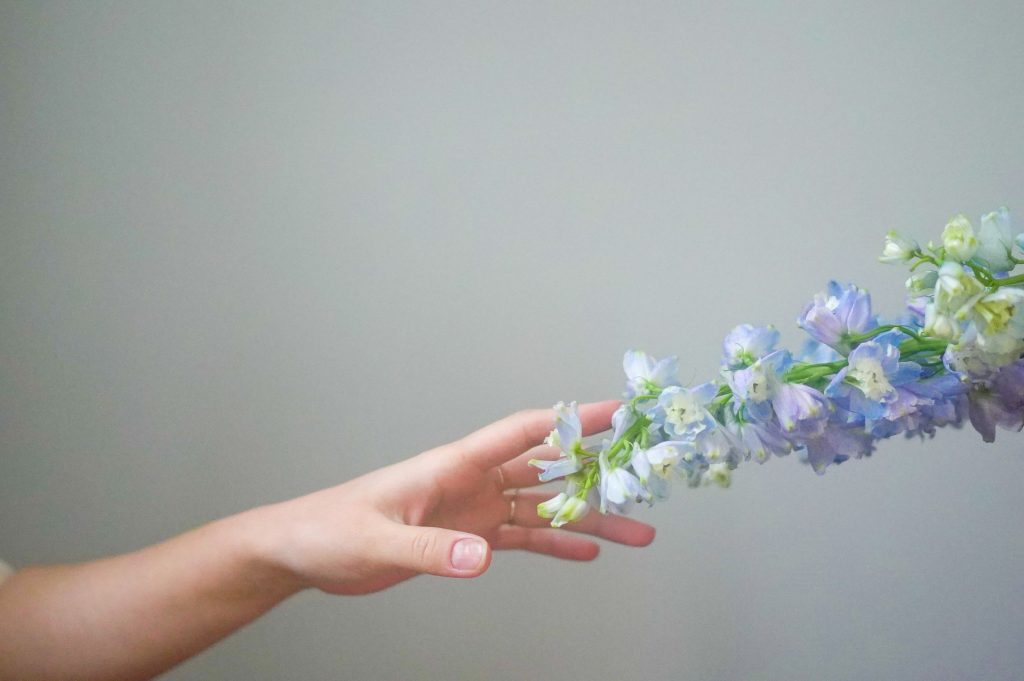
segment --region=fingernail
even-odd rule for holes
[[[479,567],[484,558],[486,551],[485,543],[480,540],[471,538],[467,538],[458,540],[453,546],[450,559],[452,567],[458,570],[466,571],[475,569]]]

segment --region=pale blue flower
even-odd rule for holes
[[[674,446],[683,443],[669,443],[665,442],[647,450],[643,450],[638,443],[634,443],[630,463],[631,467],[642,485],[647,491],[646,498],[667,499],[670,493],[671,487],[671,478],[675,466],[678,462],[680,457],[678,451],[674,451]]]
[[[545,440],[548,445],[560,449],[562,453],[561,457],[555,460],[531,459],[528,464],[540,469],[539,480],[546,482],[577,472],[582,468],[581,456],[585,453],[582,444],[583,434],[576,401],[566,405],[563,401],[555,405],[556,421],[555,427]]]
[[[727,369],[741,369],[749,366],[759,359],[772,351],[779,338],[779,331],[772,326],[762,327],[756,327],[749,324],[741,324],[733,329],[725,338],[723,342],[723,366]]]
[[[600,507],[601,513],[607,513],[609,509],[618,514],[627,514],[634,503],[647,497],[647,493],[637,477],[624,468],[611,465],[606,452],[602,452],[599,457],[600,480],[599,485]]]
[[[811,364],[830,363],[842,359],[842,355],[829,346],[813,339],[807,339],[801,349],[797,356],[799,362]]]
[[[802,384],[785,383],[784,376],[793,363],[789,351],[779,350],[768,355],[746,369],[734,372],[730,378],[732,390],[752,419],[766,423],[774,416],[787,436],[817,433],[823,427],[822,422],[828,417],[830,410],[829,402],[818,390]]]
[[[721,426],[702,432],[697,438],[696,443],[698,452],[704,460],[711,464],[725,463],[731,468],[735,468],[745,457],[746,452],[739,441],[731,431]]]
[[[693,388],[674,386],[665,389],[659,397],[656,417],[670,439],[692,439],[705,430],[715,427],[717,423],[707,408],[719,390],[716,384],[709,382]]]
[[[678,370],[678,362],[675,356],[667,357],[657,361],[642,351],[629,350],[624,354],[623,367],[627,377],[627,389],[625,395],[626,399],[631,399],[639,395],[658,394],[666,387],[680,385],[677,378]]]
[[[546,482],[560,478],[569,475],[578,471],[582,468],[582,459],[578,456],[575,455],[571,456],[566,456],[553,460],[531,459],[528,464],[540,470],[538,478],[541,482]]]

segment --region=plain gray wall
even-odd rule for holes
[[[13,563],[78,561],[142,546],[225,514],[324,487],[454,438],[518,408],[619,396],[621,353],[630,346],[680,356],[685,379],[704,380],[716,372],[721,337],[737,322],[776,323],[792,348],[802,340],[792,321],[831,276],[870,287],[882,312],[899,311],[905,272],[876,263],[887,228],[935,239],[950,214],[1024,206],[1022,3],[362,3],[3,3],[0,15],[0,555]],[[816,475],[793,458],[738,470],[731,490],[679,490],[671,501],[638,515],[660,528],[655,544],[642,551],[608,545],[596,563],[583,565],[503,553],[479,581],[419,578],[379,595],[344,599],[306,593],[168,675],[172,679],[517,679],[521,678],[778,679],[1011,679],[1024,675],[1024,462],[1020,437],[1004,432],[993,447],[966,429],[942,433],[932,442],[887,441],[873,458]]]

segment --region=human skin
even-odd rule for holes
[[[552,529],[536,513],[536,504],[552,495],[533,491],[517,492],[512,516],[511,491],[537,485],[536,471],[527,465],[530,458],[554,458],[558,451],[541,443],[555,422],[553,410],[519,411],[454,442],[330,488],[284,502],[259,507],[205,525],[155,545],[134,552],[75,565],[33,566],[18,571],[0,587],[0,679],[147,679],[205,649],[298,592],[308,589],[347,595],[373,593],[422,573],[470,579],[488,570],[494,549],[520,549],[570,560],[593,560],[600,548],[588,535],[634,546],[649,545],[655,534],[651,526],[625,518],[591,513],[565,531]],[[580,414],[585,434],[606,430],[618,401],[581,405]]]

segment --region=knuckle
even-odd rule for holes
[[[427,566],[431,564],[435,549],[436,541],[432,534],[423,532],[416,535],[413,540],[412,545],[412,558],[417,565]]]

